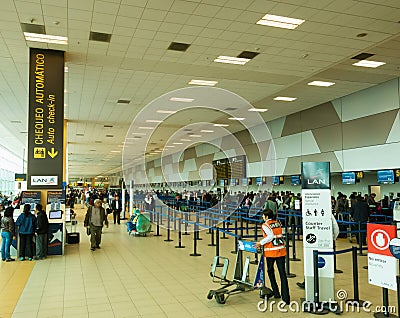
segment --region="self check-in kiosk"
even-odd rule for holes
[[[65,227],[65,197],[62,191],[47,191],[47,198],[46,211],[48,218],[49,222],[48,241],[48,255],[64,255]]]

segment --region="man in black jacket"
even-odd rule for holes
[[[361,232],[356,236],[357,240],[357,244],[360,244],[360,237],[361,239],[362,245],[366,246],[366,226],[367,228],[366,221],[367,223],[369,217],[370,211],[368,204],[360,195],[356,199],[356,203],[351,208],[351,215],[355,222],[358,222],[358,228]]]
[[[41,259],[45,259],[47,255],[47,247],[48,243],[47,238],[49,226],[47,215],[43,208],[41,204],[37,204],[36,206],[37,220],[37,226],[35,230],[36,240],[36,255],[35,259],[37,260]]]
[[[112,208],[113,214],[114,224],[118,223],[119,225],[120,223],[120,216],[122,209],[122,203],[118,195],[117,194],[114,201],[112,201],[112,205],[111,210]]]

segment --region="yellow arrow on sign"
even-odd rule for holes
[[[58,154],[58,151],[54,151],[54,148],[51,148],[51,151],[48,151],[48,153],[51,158],[55,158]]]

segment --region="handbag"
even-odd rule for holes
[[[88,236],[91,235],[90,227],[88,226],[86,229],[86,233]]]

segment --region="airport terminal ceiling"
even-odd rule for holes
[[[28,75],[29,48],[45,48],[65,51],[65,117],[68,122],[68,167],[70,177],[90,177],[118,171],[121,166],[121,155],[127,132],[134,118],[154,100],[171,91],[192,86],[189,82],[193,80],[214,81],[216,88],[227,90],[242,97],[257,109],[269,109],[259,114],[265,122],[325,103],[398,77],[400,72],[400,2],[396,0],[285,0],[275,1],[253,0],[118,0],[110,1],[84,0],[33,1],[3,0],[0,15],[0,107],[2,111],[0,130],[2,145],[21,157],[27,145]],[[196,121],[219,123],[226,119],[224,114],[196,110],[174,114],[162,125],[171,132]],[[24,31],[67,37],[68,44],[52,44],[25,40]],[[268,15],[305,20],[294,29],[272,27],[265,20]],[[362,60],[377,61],[387,63],[375,68],[351,65]],[[164,131],[160,127],[158,135],[153,136],[152,141],[161,150]],[[312,80],[336,83],[328,88],[308,85]],[[235,132],[241,129],[240,122],[229,121],[229,132]],[[160,124],[149,114],[142,124]],[[232,57],[244,65],[224,63],[228,59],[220,57]],[[294,97],[293,102],[276,100],[277,97]],[[189,106],[187,101],[177,100],[175,105]],[[242,117],[247,117],[247,110],[236,109]],[[273,21],[274,26],[283,22]]]

